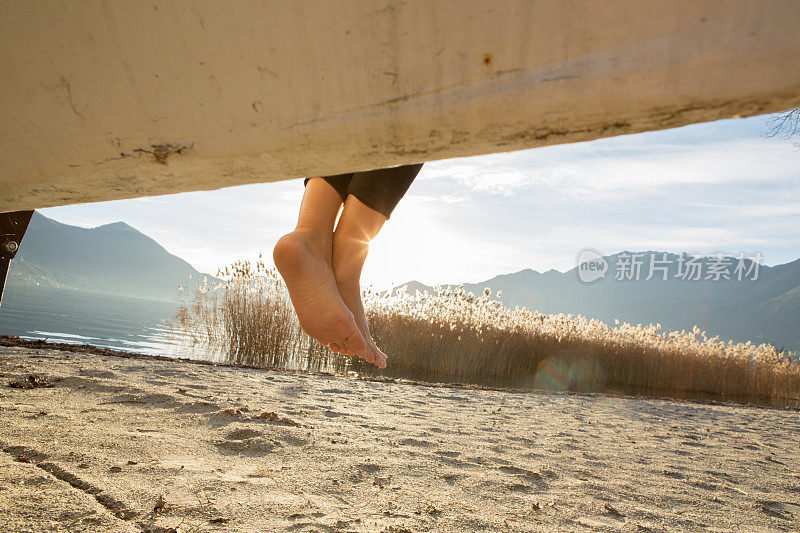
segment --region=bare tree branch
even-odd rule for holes
[[[772,115],[765,121],[765,127],[764,136],[769,138],[776,137],[787,140],[791,140],[796,136],[798,141],[793,141],[793,144],[800,149],[800,107],[796,108]]]

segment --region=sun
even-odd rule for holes
[[[416,201],[412,198],[406,198],[405,204],[401,203],[387,222],[379,235],[370,245],[370,251],[362,277],[364,286],[372,285],[377,289],[382,290],[413,279],[424,280],[437,280],[443,278],[451,261],[455,259],[446,238],[447,230],[437,219],[430,203]]]

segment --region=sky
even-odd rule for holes
[[[580,250],[591,247],[605,255],[618,252],[655,250],[675,253],[749,255],[761,253],[767,266],[785,263],[800,258],[800,150],[787,139],[764,137],[766,116],[693,125],[674,129],[506,153],[427,162],[373,245],[363,274],[363,283],[381,289],[415,279],[427,284],[447,284],[483,281],[492,277],[525,269],[566,271],[574,267]],[[255,259],[259,252],[271,263],[271,249],[279,237],[294,227],[303,190],[302,179],[205,191],[44,209],[40,212],[61,222],[88,227],[124,220],[200,270],[211,274],[238,259]]]

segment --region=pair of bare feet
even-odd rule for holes
[[[367,253],[369,240],[376,235],[385,219],[351,196],[346,203],[335,232],[332,228],[342,202],[337,194],[317,177],[308,182],[302,205],[297,229],[278,240],[273,252],[274,261],[286,285],[301,326],[306,333],[335,352],[364,359],[382,368],[386,367],[387,357],[375,344],[369,332],[360,292],[360,275]]]

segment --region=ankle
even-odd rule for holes
[[[355,291],[360,292],[360,278],[364,262],[362,254],[342,254],[341,250],[337,251],[334,244],[334,252],[332,268],[337,285],[341,290],[348,291]]]
[[[332,266],[335,280],[340,290],[349,292],[352,291],[360,292],[360,282],[361,268],[353,265],[345,265],[340,262],[338,263],[334,262]]]
[[[344,237],[338,234],[334,234],[333,244],[332,267],[339,288],[359,290],[361,272],[369,250],[369,244],[355,239]]]

